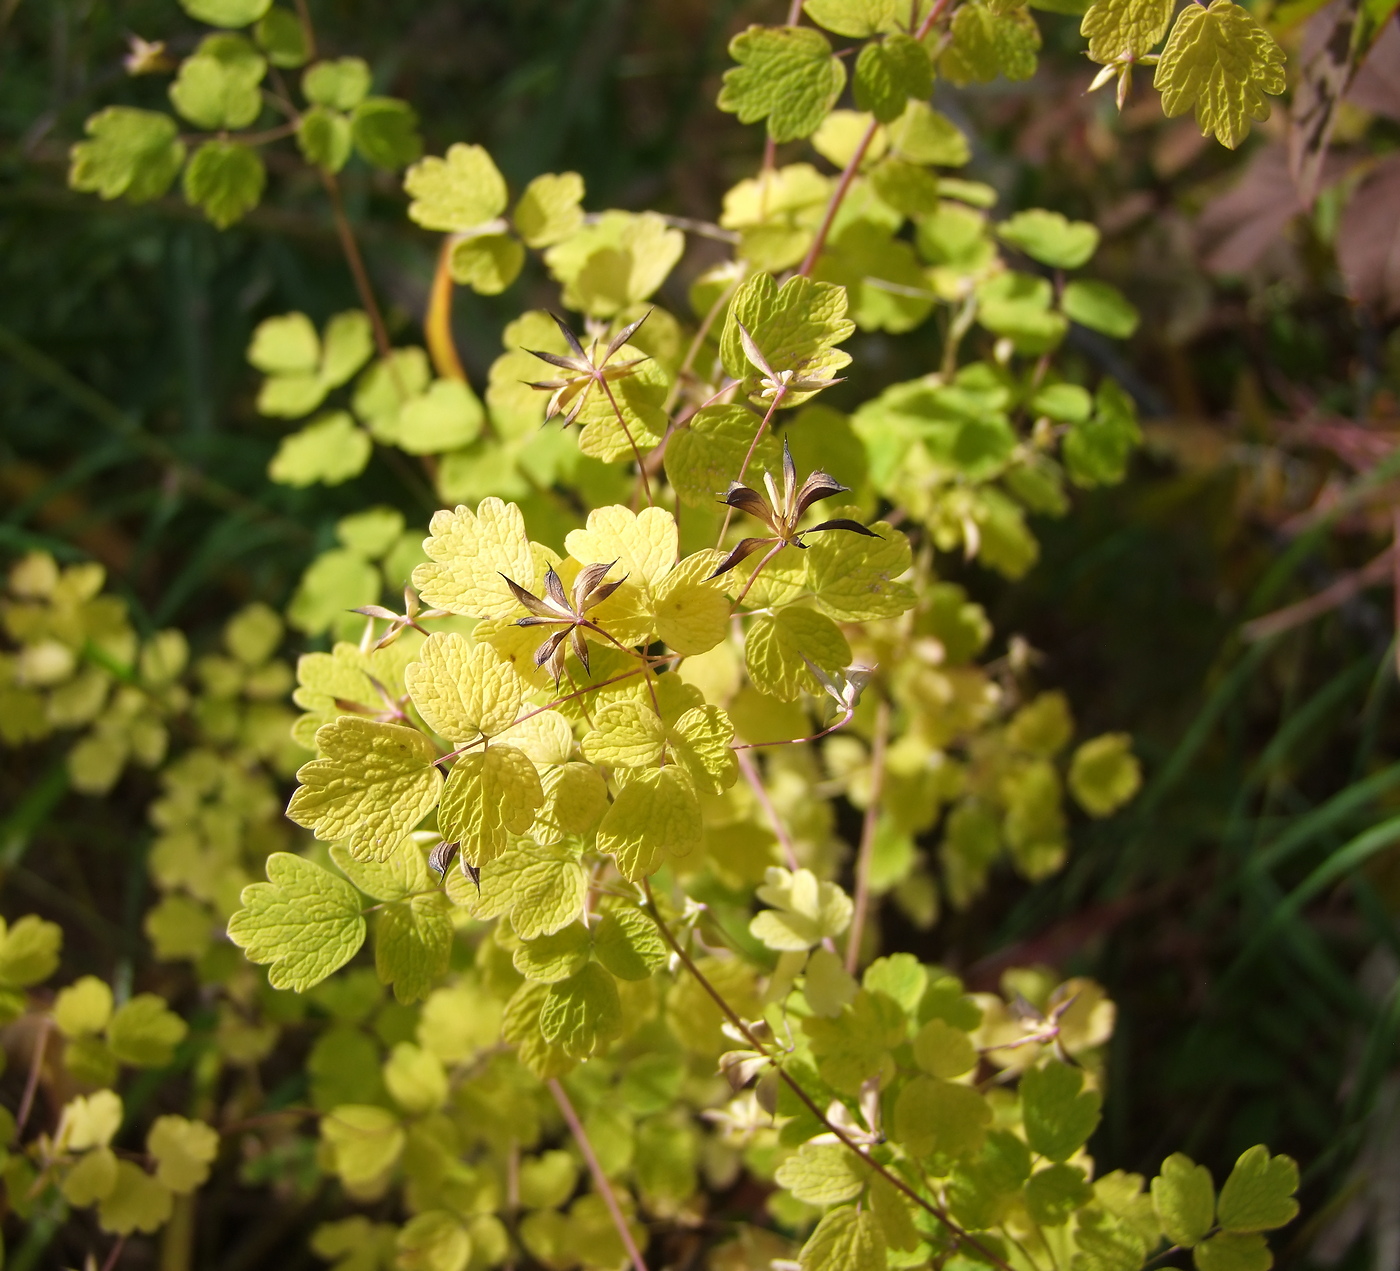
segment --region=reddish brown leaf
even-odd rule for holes
[[[1393,154],[1377,164],[1353,194],[1342,215],[1338,229],[1336,247],[1338,263],[1352,299],[1387,316],[1400,311],[1400,154]]]
[[[1334,0],[1310,19],[1305,27],[1300,52],[1301,76],[1289,114],[1288,166],[1303,207],[1311,207],[1319,190],[1337,108],[1355,73],[1357,17],[1361,0]]]
[[[1393,19],[1387,23],[1357,71],[1346,97],[1348,102],[1373,113],[1400,120],[1400,20]]]
[[[1206,206],[1197,221],[1197,242],[1205,268],[1215,274],[1237,274],[1250,270],[1279,242],[1292,219],[1305,209],[1288,167],[1288,157],[1283,145],[1273,144],[1258,150],[1235,187]],[[1321,188],[1326,188],[1340,179],[1351,161],[1341,155],[1327,154],[1322,165]]]

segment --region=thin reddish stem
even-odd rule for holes
[[[621,428],[632,450],[638,466],[640,480],[649,506],[654,506],[654,502],[644,460],[627,424],[605,375],[600,372],[595,376],[611,403]]]
[[[15,1137],[17,1141],[24,1129],[33,1106],[35,1099],[51,1027],[50,1017],[46,1015],[41,1017],[38,1036],[35,1041],[28,1075],[16,1116]]]
[[[127,1237],[124,1235],[119,1237],[103,1264],[102,1271],[113,1271],[117,1264],[124,1249]]]
[[[865,811],[857,860],[854,910],[845,953],[845,964],[848,972],[855,973],[869,905],[869,879],[883,786],[891,708],[886,700],[881,700],[878,707],[872,746],[871,766],[872,774],[869,802]]]
[[[330,201],[337,232],[359,296],[369,318],[377,350],[381,358],[388,361],[392,352],[386,325],[371,284],[365,264],[345,209],[339,183],[334,175],[324,169],[319,170]]]
[[[788,544],[780,539],[763,557],[752,572],[734,602],[736,610],[743,602],[764,567]]]
[[[575,1140],[588,1167],[596,1189],[602,1197],[634,1271],[647,1271],[646,1265],[628,1226],[610,1182],[603,1170],[586,1132],[565,1090],[557,1079],[552,1078],[546,1083]]]
[[[798,271],[799,275],[805,277],[810,275],[824,246],[836,216],[881,125],[878,120],[872,119],[839,177],[837,186],[830,199],[814,239]]]
[[[809,743],[822,738],[844,727],[853,717],[854,711],[847,710],[838,720],[815,734],[799,738],[757,743],[740,743],[731,747],[736,751]]]
[[[838,212],[880,127],[879,121],[873,118],[839,177],[837,186],[830,199],[812,244],[797,271],[800,276],[809,277],[824,246]],[[922,40],[947,8],[951,0],[937,0],[930,12],[914,34],[915,40]]]
[[[785,385],[780,387],[755,433],[738,473],[735,481],[742,482],[760,439],[768,428],[776,410],[786,394],[787,390]],[[722,545],[732,519],[734,509],[731,505],[727,510],[716,545],[717,549]]]
[[[741,771],[768,819],[773,829],[789,869],[795,874],[801,867],[792,839],[776,810],[751,759],[736,748],[736,758]]]

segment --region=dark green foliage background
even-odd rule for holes
[[[1126,351],[1084,341],[1074,353],[1118,374],[1140,400],[1151,443],[1123,487],[1078,498],[1069,519],[1038,524],[1044,556],[1026,580],[1009,587],[975,565],[944,564],[990,610],[1001,640],[1021,633],[1041,655],[1034,678],[1068,693],[1084,732],[1132,730],[1149,779],[1136,804],[1104,826],[1079,825],[1069,868],[1033,889],[1005,877],[967,914],[948,914],[929,936],[888,919],[887,940],[991,987],[1004,966],[1040,961],[1101,979],[1120,1008],[1105,1120],[1093,1147],[1102,1166],[1155,1171],[1167,1150],[1183,1149],[1223,1178],[1238,1151],[1261,1140],[1304,1165],[1304,1215],[1279,1257],[1300,1262],[1327,1204],[1344,1191],[1383,1080],[1394,1070],[1400,997],[1375,998],[1358,975],[1369,958],[1398,957],[1395,868],[1382,853],[1290,910],[1288,894],[1396,802],[1398,749],[1392,624],[1384,592],[1369,592],[1319,621],[1261,645],[1239,640],[1240,622],[1318,589],[1378,549],[1363,526],[1291,540],[1251,490],[1268,453],[1284,454],[1315,487],[1337,463],[1320,453],[1281,450],[1278,424],[1305,399],[1363,421],[1396,386],[1383,358],[1386,333],[1340,300],[1325,245],[1304,244],[1305,275],[1280,292],[1208,280],[1212,320],[1186,344],[1165,335],[1185,281],[1151,268],[1154,217],[1194,211],[1243,161],[1215,148],[1169,177],[1153,166],[1164,124],[1119,123],[1098,99],[1084,106],[1074,19],[1042,14],[1051,54],[1032,83],[936,94],[979,141],[970,175],[998,186],[1005,210],[1034,201],[1100,222],[1128,196],[1147,195],[1154,214],[1107,234],[1102,266],[1149,317]],[[197,38],[172,1],[2,0],[0,17],[0,551],[101,559],[143,630],[176,623],[207,642],[233,607],[256,597],[280,604],[339,516],[372,503],[394,503],[420,523],[434,504],[418,476],[378,456],[361,478],[331,491],[275,488],[262,475],[278,434],[255,414],[243,349],[262,316],[302,308],[318,321],[357,302],[318,185],[274,166],[270,200],[236,229],[219,234],[173,195],[148,208],[103,203],[65,189],[66,152],[89,113],[108,103],[156,104],[165,81],[125,78],[119,65],[126,35],[177,32],[177,54]],[[749,21],[779,21],[781,5],[733,0],[340,0],[313,4],[325,52],[370,56],[378,87],[415,103],[430,153],[460,139],[484,143],[516,186],[540,172],[574,167],[586,177],[588,206],[647,207],[712,219],[725,189],[756,166],[761,139],[712,107],[729,35]],[[146,778],[132,777],[103,805],[65,796],[60,749],[8,752],[0,772],[0,909],[38,912],[65,924],[69,968],[154,982],[173,973],[140,962]],[[354,162],[344,175],[349,206],[399,338],[415,336],[433,263],[431,238],[408,224],[395,180]],[[507,318],[549,296],[530,271],[500,298],[458,293],[456,335],[470,374],[481,383]],[[853,378],[834,405],[929,368],[932,335],[856,337]],[[1339,797],[1355,803],[1268,874],[1246,869],[1251,857]],[[251,1266],[269,1251],[233,1241],[209,1267]],[[298,1258],[315,1214],[300,1212],[277,1238]],[[230,1222],[256,1219],[251,1192],[226,1200]],[[1064,115],[1062,135],[1034,141],[1044,113]],[[1184,433],[1211,440],[1207,461],[1189,457]]]

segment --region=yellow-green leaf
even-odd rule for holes
[[[419,650],[418,660],[409,664],[405,672],[406,686],[425,722],[440,736],[459,743],[496,735],[512,725],[519,711],[524,685],[509,664],[502,661],[490,645],[473,643],[457,632],[431,634]]]
[[[824,939],[840,935],[849,925],[853,910],[852,901],[837,884],[819,879],[808,869],[799,869],[795,873],[781,867],[771,866],[766,870],[766,883],[757,889],[757,897],[773,908],[760,912],[750,922],[750,933],[769,948],[780,951],[798,951],[812,948]]]
[[[448,970],[453,931],[449,902],[441,893],[433,892],[390,905],[381,911],[376,928],[375,945],[376,971],[382,983],[391,985],[396,999],[402,1003],[412,1003],[426,996]]]
[[[0,985],[12,988],[25,988],[47,979],[57,968],[62,942],[62,930],[57,924],[27,914],[7,928],[0,924]]]
[[[444,158],[429,156],[415,164],[405,173],[404,188],[412,200],[408,210],[409,218],[428,229],[457,233],[472,229],[501,215],[505,209],[507,198],[505,181],[487,151],[482,146],[457,144],[449,148]]]
[[[1297,1215],[1299,1206],[1294,1196],[1299,1182],[1298,1168],[1293,1159],[1285,1155],[1271,1156],[1266,1147],[1257,1144],[1241,1155],[1221,1189],[1218,1202],[1218,1217],[1221,1227],[1231,1233],[1252,1233],[1283,1227]]]
[[[992,1108],[984,1096],[970,1086],[962,1086],[932,1077],[915,1077],[900,1093],[894,1112],[895,1137],[915,1156],[922,1157],[938,1152],[945,1156],[969,1156],[980,1150],[988,1128],[992,1122]]]
[[[113,995],[108,983],[94,976],[84,976],[58,993],[52,1011],[55,1024],[63,1035],[70,1039],[101,1032],[106,1026],[113,1009]]]
[[[147,1136],[147,1150],[156,1160],[156,1177],[171,1191],[182,1194],[193,1192],[208,1180],[211,1164],[218,1153],[219,1135],[215,1129],[202,1121],[192,1120],[176,1115],[162,1115],[155,1120]]]
[[[322,757],[306,764],[296,773],[300,785],[290,801],[286,814],[296,823],[310,829],[323,841],[344,841],[353,855],[382,858],[431,811],[443,787],[442,775],[435,765],[438,755],[430,741],[416,729],[355,716],[343,716],[317,729],[316,742]]]
[[[1040,1067],[1028,1070],[1022,1078],[1020,1089],[1026,1138],[1032,1150],[1056,1162],[1065,1161],[1085,1143],[1099,1122],[1102,1097],[1096,1089],[1083,1089],[1084,1070],[1052,1059]]]
[[[1096,0],[1083,15],[1080,32],[1088,41],[1088,52],[1091,59],[1102,64],[1128,59],[1138,60],[1151,51],[1163,37],[1175,8],[1173,0]]]
[[[1208,8],[1193,3],[1182,10],[1171,32],[1154,75],[1154,85],[1161,93],[1164,113],[1171,118],[1193,109],[1203,134],[1213,133],[1222,144],[1233,150],[1249,133],[1251,122],[1267,120],[1271,109],[1265,95],[1282,93],[1285,87],[1284,54],[1274,39],[1247,10],[1229,0],[1213,0]]]
[[[642,909],[621,905],[607,911],[593,931],[593,946],[598,960],[618,978],[629,981],[645,980],[669,961],[669,949],[652,919]]]
[[[98,1223],[105,1231],[124,1236],[136,1231],[151,1233],[159,1229],[169,1218],[172,1211],[172,1192],[164,1184],[130,1161],[118,1161],[115,1184],[99,1202]]]
[[[803,691],[820,693],[821,687],[807,665],[808,659],[830,675],[851,662],[850,647],[841,631],[831,619],[813,609],[792,606],[759,618],[748,628],[745,641],[745,660],[752,683],[760,691],[784,701],[795,701]]]
[[[582,740],[583,755],[592,763],[612,767],[653,767],[661,760],[665,743],[665,727],[650,706],[633,699],[608,703],[594,714],[594,727]]]
[[[831,1205],[854,1199],[861,1193],[872,1174],[844,1144],[818,1144],[809,1142],[781,1163],[774,1176],[776,1182],[806,1204]]]
[[[541,1007],[539,1026],[545,1041],[557,1045],[574,1059],[585,1059],[600,1052],[622,1029],[622,1009],[614,977],[597,963],[589,963],[568,979],[551,985]]]
[[[702,842],[701,806],[691,780],[673,764],[662,769],[643,769],[631,775],[600,822],[597,834],[598,850],[613,855],[621,874],[636,882],[658,869],[666,856],[685,856]]]
[[[368,1105],[343,1105],[336,1108],[321,1121],[321,1136],[330,1149],[333,1170],[350,1186],[371,1184],[393,1167],[403,1150],[405,1142],[404,1130],[397,1117],[385,1108]]]
[[[1174,1153],[1163,1161],[1160,1175],[1152,1180],[1151,1193],[1155,1210],[1162,1223],[1164,1233],[1169,1241],[1184,1248],[1192,1247],[1204,1238],[1215,1222],[1215,1193],[1211,1173],[1205,1166],[1196,1164],[1184,1154]]]
[[[802,1271],[884,1271],[886,1264],[886,1247],[884,1234],[879,1221],[873,1213],[848,1207],[827,1211],[802,1248],[799,1260]]]
[[[458,757],[443,793],[438,813],[439,830],[447,842],[458,842],[464,858],[479,869],[499,856],[507,847],[507,833],[524,834],[529,830],[545,797],[538,772],[524,752],[512,746],[499,744]]]
[[[1091,739],[1077,748],[1072,759],[1069,775],[1069,786],[1075,798],[1092,817],[1106,817],[1132,799],[1141,786],[1141,770],[1139,762],[1131,749],[1131,737],[1124,733],[1110,733]]]
[[[271,964],[268,977],[272,987],[304,991],[333,973],[356,953],[365,939],[365,923],[358,894],[349,883],[312,862],[288,853],[276,852],[267,858],[268,883],[254,883],[242,890],[243,907],[229,919],[229,936],[253,963]]]
[[[120,1062],[143,1067],[163,1067],[172,1061],[175,1048],[188,1034],[188,1024],[167,1007],[164,999],[151,992],[133,996],[116,1011],[107,1027],[107,1038],[113,1054]]]
[[[507,915],[516,934],[526,940],[555,931],[572,921],[581,911],[588,878],[575,853],[566,847],[543,846],[529,840],[516,840],[481,875],[479,896],[469,880],[460,879],[460,872],[449,876],[449,889],[457,903],[465,903],[479,919]]]
[[[517,231],[528,246],[538,249],[548,247],[568,237],[581,226],[583,214],[580,204],[584,194],[584,181],[577,173],[567,172],[562,174],[545,174],[536,178],[526,187],[514,209],[513,220]]]
[[[730,40],[729,54],[740,65],[725,72],[718,103],[721,110],[735,113],[743,124],[766,120],[767,134],[776,142],[789,141],[812,134],[839,97],[847,79],[844,65],[832,55],[831,45],[821,33],[811,28],[751,26]]]
[[[470,617],[497,618],[518,614],[519,606],[501,575],[527,586],[534,581],[535,570],[520,508],[495,498],[486,498],[475,512],[464,506],[434,513],[423,548],[431,561],[415,568],[412,581],[425,603]]]
[[[395,1102],[409,1115],[423,1115],[443,1107],[449,1095],[449,1084],[446,1071],[440,1058],[435,1054],[410,1042],[400,1042],[394,1046],[383,1068],[385,1085]]]

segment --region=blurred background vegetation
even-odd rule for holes
[[[1106,94],[1085,95],[1093,69],[1078,53],[1077,18],[1040,14],[1048,51],[1035,80],[959,90],[940,83],[934,101],[974,138],[970,176],[996,186],[1003,213],[1032,202],[1097,222],[1105,236],[1099,266],[1145,313],[1135,340],[1113,350],[1080,332],[1072,354],[1116,375],[1137,398],[1149,440],[1124,486],[1079,497],[1069,518],[1038,524],[1042,561],[1015,585],[951,558],[942,567],[989,608],[1003,649],[1032,657],[1039,685],[1064,689],[1087,730],[1131,729],[1149,780],[1133,809],[1105,826],[1079,826],[1069,868],[1035,887],[1004,877],[967,912],[946,915],[930,935],[890,924],[891,940],[988,988],[1010,964],[1042,963],[1102,980],[1120,1009],[1104,1123],[1092,1147],[1102,1167],[1150,1170],[1177,1148],[1223,1172],[1243,1147],[1262,1140],[1304,1164],[1304,1215],[1282,1260],[1400,1266],[1400,931],[1400,745],[1388,550],[1395,490],[1385,465],[1400,433],[1400,349],[1380,299],[1353,304],[1335,257],[1346,179],[1303,216],[1268,183],[1284,132],[1280,116],[1235,153],[1202,143],[1190,118],[1166,122],[1142,80],[1120,119]],[[67,151],[89,113],[108,103],[153,104],[164,85],[123,75],[127,36],[164,33],[175,10],[167,0],[0,0],[0,554],[43,548],[62,560],[99,559],[144,633],[175,623],[209,644],[232,609],[254,598],[284,604],[309,558],[332,543],[335,519],[372,503],[393,503],[420,524],[434,505],[422,481],[378,455],[361,477],[335,489],[289,490],[263,478],[278,435],[256,412],[244,350],[258,320],[298,308],[318,322],[357,302],[318,186],[305,176],[272,182],[272,198],[233,230],[220,234],[173,195],[139,209],[67,191]],[[415,103],[430,153],[461,139],[486,144],[512,183],[565,167],[583,173],[590,206],[645,207],[712,220],[725,190],[757,165],[761,138],[712,106],[729,36],[751,21],[780,21],[780,0],[312,0],[325,51],[369,55],[378,87]],[[174,974],[140,965],[148,777],[134,773],[104,802],[67,796],[60,749],[8,752],[0,774],[0,910],[38,912],[65,924],[71,973]],[[417,331],[433,266],[433,240],[407,222],[394,177],[354,164],[343,175],[349,207],[399,338]],[[501,297],[458,293],[455,331],[470,376],[482,383],[508,317],[549,297],[544,278],[527,273]],[[932,328],[910,336],[858,335],[844,404],[936,365]],[[1400,141],[1380,85],[1347,110],[1338,139],[1360,169]],[[1317,593],[1332,594],[1297,622],[1267,616]],[[707,263],[699,242],[673,287]],[[1276,31],[1296,48],[1299,27],[1278,13]]]

